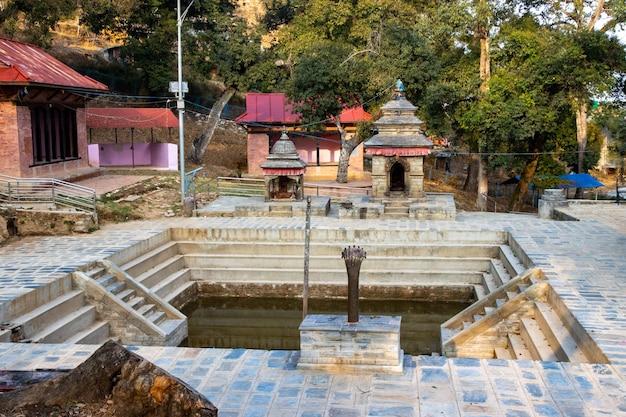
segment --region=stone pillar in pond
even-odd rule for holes
[[[345,248],[342,252],[342,258],[344,259],[348,276],[348,323],[355,323],[359,321],[359,277],[361,265],[366,256],[365,252],[362,248],[355,246]]]
[[[359,317],[359,281],[360,267],[366,255],[361,247],[352,246],[344,249],[342,254],[348,273],[348,315],[316,314],[308,314],[303,320],[299,328],[300,334],[300,357],[297,367],[301,369],[351,370],[398,373],[402,372],[403,352],[400,346],[400,316],[366,315]]]

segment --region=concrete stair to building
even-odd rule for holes
[[[11,319],[10,324],[0,332],[0,341],[6,342],[63,343],[101,344],[110,337],[109,326],[107,322],[99,319],[96,308],[86,302],[84,291],[72,290],[39,305],[19,316]]]
[[[191,278],[191,270],[186,266],[184,257],[179,252],[177,243],[169,241],[143,253],[125,263],[121,264],[120,268],[137,281],[148,288],[167,303],[177,308],[184,304],[195,295],[195,283]]]
[[[88,275],[95,280],[109,292],[117,296],[122,301],[157,326],[167,319],[165,312],[159,310],[155,305],[150,303],[134,289],[130,288],[126,285],[126,281],[118,281],[115,275],[109,273],[103,268],[99,268],[88,272]]]
[[[409,211],[411,203],[411,200],[404,198],[394,198],[392,199],[384,199],[382,202],[384,209],[384,213],[385,217],[390,218],[407,218],[409,215]]]
[[[480,299],[485,297],[507,283],[510,279],[523,273],[525,268],[521,261],[520,261],[508,245],[499,245],[497,248],[497,254],[490,259],[490,264],[486,270],[482,275],[482,284],[475,286],[476,299]]]

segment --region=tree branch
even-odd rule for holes
[[[605,1],[603,0],[599,0],[596,9],[593,14],[587,25],[587,30],[589,31],[593,31],[596,24],[604,8]]]
[[[361,51],[356,51],[350,54],[340,65],[341,67],[357,55],[368,52],[373,53],[378,55],[379,54],[377,51],[367,48],[369,49],[359,50]]]

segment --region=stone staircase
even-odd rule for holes
[[[98,308],[98,313],[110,323],[111,331],[123,344],[143,345],[178,346],[187,336],[187,320],[185,316],[169,304],[138,279],[133,278],[128,272],[137,270],[141,271],[142,257],[125,271],[109,261],[100,261],[96,263],[95,267],[86,271],[79,271],[74,273],[74,279],[77,284],[85,293],[89,301]]]
[[[67,278],[68,284],[51,285],[43,290],[36,290],[34,295],[28,294],[21,299],[14,300],[7,310],[14,310],[14,314],[8,313],[9,317],[3,317],[3,323],[0,329],[0,342],[39,343],[58,343],[101,344],[111,337],[109,323],[100,318],[95,307],[88,302],[83,291],[71,289],[71,279]]]
[[[408,218],[410,205],[412,204],[411,200],[404,198],[395,198],[391,199],[384,199],[382,202],[384,209],[384,213],[385,217],[390,218]]]
[[[609,363],[589,336],[573,318],[571,314],[560,301],[539,269],[529,269],[500,285],[463,311],[442,324],[441,329],[442,351],[445,356],[458,357],[516,359],[593,363]]]

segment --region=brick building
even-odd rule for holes
[[[247,149],[248,175],[261,177],[263,173],[261,165],[265,162],[273,145],[279,140],[284,129],[290,131],[290,137],[303,161],[307,163],[305,179],[310,180],[332,180],[336,179],[340,148],[340,136],[333,121],[327,123],[323,132],[309,133],[299,129],[300,121],[300,115],[292,111],[292,107],[283,93],[247,93],[246,98],[246,112],[235,121],[246,125],[248,138]],[[349,136],[354,134],[358,122],[371,119],[371,115],[364,111],[362,107],[345,110],[339,117]],[[360,180],[370,176],[363,169],[363,143],[352,152],[349,163],[349,180]]]
[[[24,178],[47,177],[66,178],[70,173],[89,168],[86,126],[85,103],[90,94],[107,91],[108,87],[75,71],[35,46],[11,40],[0,38],[0,174]]]

